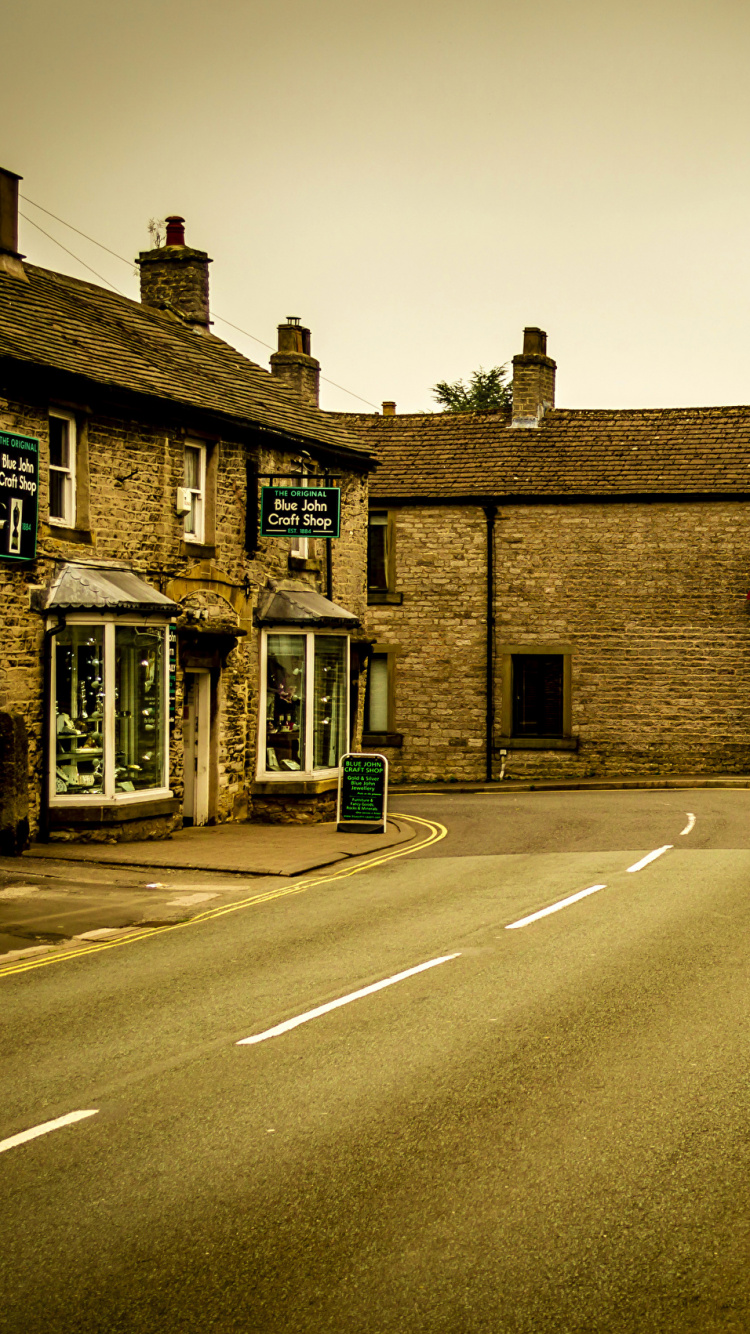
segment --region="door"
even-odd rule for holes
[[[210,673],[206,671],[187,671],[185,678],[185,703],[183,712],[184,728],[184,792],[183,819],[186,824],[203,825],[208,820],[209,798],[210,710]]]

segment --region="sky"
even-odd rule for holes
[[[98,282],[82,263],[137,300],[136,252],[150,247],[149,219],[183,214],[187,243],[210,252],[214,331],[264,367],[276,341],[276,326],[291,313],[312,329],[312,351],[322,364],[321,406],[334,410],[371,412],[389,398],[404,412],[437,409],[430,388],[509,361],[521,348],[524,325],[542,326],[557,364],[557,405],[578,408],[682,406],[750,403],[750,7],[745,0],[512,0],[312,0],[296,5],[244,0],[131,0],[127,6],[82,0],[23,0],[5,20],[1,165],[22,175],[20,248],[31,262]],[[124,264],[54,219],[52,213],[130,262]]]

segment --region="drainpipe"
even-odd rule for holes
[[[49,841],[49,798],[50,776],[50,722],[53,638],[61,631],[65,629],[66,623],[64,615],[58,612],[59,620],[56,626],[44,629],[43,661],[43,716],[42,739],[42,775],[40,795],[40,809],[39,840],[45,843]]]
[[[494,601],[494,531],[497,506],[493,503],[487,503],[484,507],[487,529],[486,594],[486,780],[489,784],[493,779],[494,719],[495,712],[494,697],[494,632],[495,624]]]

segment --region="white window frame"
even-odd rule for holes
[[[260,695],[256,777],[264,782],[293,782],[333,776],[338,773],[338,767],[312,768],[314,729],[314,684],[315,636],[342,638],[346,643],[345,668],[345,715],[346,729],[344,749],[341,754],[346,753],[351,740],[350,731],[350,698],[351,640],[348,632],[320,627],[316,630],[301,630],[294,626],[281,625],[269,627],[262,632],[260,651]],[[268,635],[296,635],[306,640],[305,651],[305,739],[304,752],[308,768],[293,771],[285,770],[281,772],[267,769],[266,764],[267,661],[268,657]]]
[[[184,488],[190,495],[196,496],[196,513],[198,521],[193,531],[188,531],[188,524],[190,520],[190,515],[186,515],[184,522],[184,541],[203,546],[205,539],[206,502],[207,446],[204,442],[193,439],[186,439],[184,443],[183,456],[183,477],[185,476],[184,469],[184,461],[187,449],[192,449],[197,451],[199,455],[199,486],[190,488],[185,481]]]
[[[174,795],[169,786],[169,755],[170,739],[169,716],[169,623],[163,620],[134,616],[121,616],[95,619],[86,614],[73,613],[66,616],[66,626],[104,626],[103,644],[104,683],[103,750],[104,780],[102,792],[63,794],[56,792],[56,703],[57,699],[55,637],[51,656],[50,695],[46,703],[49,741],[49,772],[47,776],[49,804],[56,806],[75,806],[85,804],[118,806],[170,797]],[[162,630],[164,636],[163,665],[164,748],[163,763],[165,786],[123,793],[115,791],[115,767],[114,763],[116,740],[115,691],[115,627],[144,626]],[[55,628],[55,622],[49,619],[47,629]]]
[[[60,516],[53,516],[48,506],[48,517],[50,525],[71,528],[75,528],[76,512],[76,471],[77,449],[77,427],[75,415],[62,409],[50,408],[48,415],[50,419],[62,420],[68,424],[68,447],[69,465],[66,469],[48,462],[50,483],[53,472],[64,475],[63,489],[64,505],[64,514]]]

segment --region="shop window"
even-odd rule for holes
[[[121,624],[112,622],[69,624],[53,637],[51,748],[54,763],[50,794],[51,801],[81,800],[94,796],[101,800],[125,798],[129,795],[168,788],[166,691],[167,649],[167,626]]]
[[[76,420],[72,414],[58,410],[51,410],[49,418],[49,523],[74,529],[76,521]]]
[[[264,640],[266,660],[264,710],[262,714],[265,732],[262,742],[261,769],[266,775],[303,775],[336,768],[348,745],[348,638],[342,634],[267,633]]]

